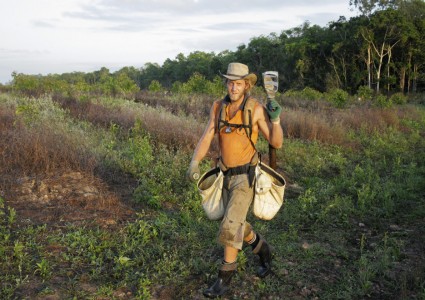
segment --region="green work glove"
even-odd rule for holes
[[[189,168],[187,172],[187,177],[192,181],[197,181],[200,177],[199,161],[191,161]]]
[[[277,122],[280,120],[280,116],[282,109],[282,108],[275,99],[271,99],[267,102],[266,109],[266,110],[271,121],[272,122]]]

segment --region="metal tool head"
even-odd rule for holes
[[[276,71],[267,71],[262,74],[263,78],[264,87],[269,98],[272,97],[274,97],[276,93],[278,90],[278,72]]]

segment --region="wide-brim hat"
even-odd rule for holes
[[[254,86],[257,80],[257,76],[253,73],[249,73],[249,69],[247,65],[240,63],[229,63],[228,67],[227,72],[226,74],[222,74],[224,77],[230,80],[240,80],[245,79],[249,80],[250,84]]]

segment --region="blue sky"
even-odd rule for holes
[[[0,83],[6,83],[11,80],[11,73],[42,74],[62,73],[76,71],[91,72],[105,66],[113,72],[125,66],[141,67],[148,62],[162,64],[166,58],[174,59],[180,52],[186,55],[195,51],[213,52],[218,53],[224,50],[235,51],[240,44],[248,44],[251,38],[296,27],[306,21],[325,27],[329,22],[338,20],[339,16],[344,16],[348,19],[357,14],[349,8],[349,0],[324,0],[320,1],[304,0],[252,0],[248,1],[200,0],[11,0],[0,0],[1,5],[0,16]]]

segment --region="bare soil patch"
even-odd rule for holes
[[[125,186],[121,186],[122,182],[111,186],[103,180],[90,174],[82,172],[70,171],[64,171],[57,174],[41,176],[33,176],[22,177],[15,179],[15,184],[10,189],[10,196],[6,198],[7,204],[17,210],[18,220],[23,223],[57,225],[72,223],[87,222],[102,226],[113,226],[123,222],[131,218],[134,214],[134,208],[129,205],[127,199],[129,193],[131,193],[131,187]],[[130,189],[126,193],[125,188]]]

